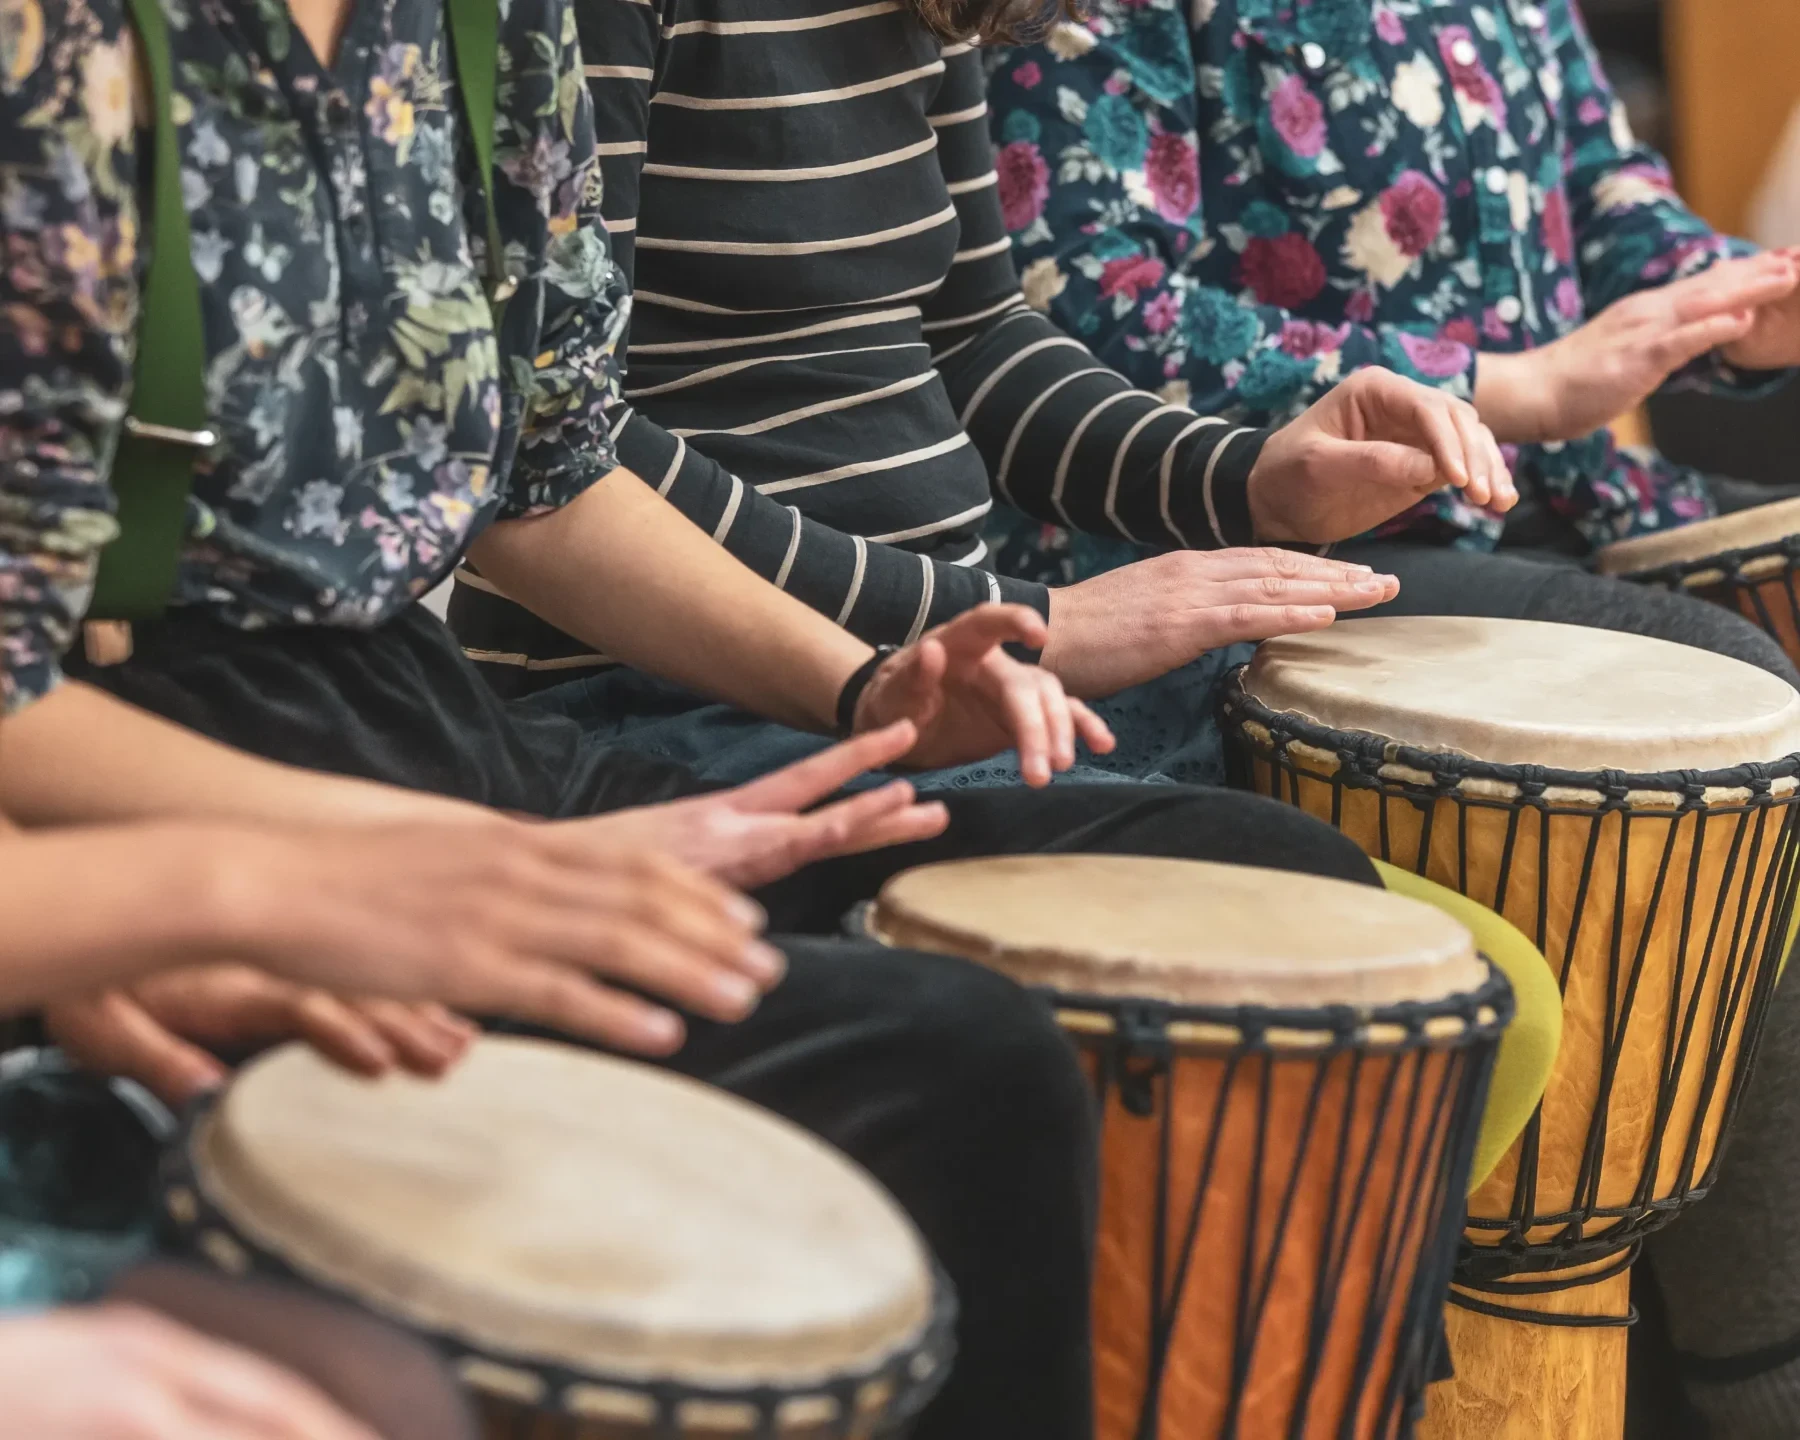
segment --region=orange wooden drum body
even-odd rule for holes
[[[1178,861],[1059,855],[933,866],[899,877],[885,890],[869,928],[888,942],[964,955],[1049,991],[1102,1100],[1101,1223],[1094,1270],[1098,1440],[1386,1440],[1400,1435],[1428,1372],[1488,1070],[1510,1004],[1504,983],[1475,959],[1468,934],[1427,906],[1340,882]],[[1284,915],[1296,907],[1310,912],[1283,956]]]
[[[1396,1393],[1420,1379],[1418,1354],[1402,1355],[1406,1304],[1428,1257],[1443,1265],[1444,1206],[1418,1206],[1418,1196],[1444,1191],[1449,1132],[1427,1122],[1455,1102],[1460,1069],[1451,1052],[1431,1050],[1385,1055],[1339,1053],[1323,1064],[1305,1052],[1248,1055],[1223,1048],[1243,1042],[1221,1035],[1211,1045],[1179,1046],[1145,1116],[1134,1112],[1114,1083],[1105,1095],[1102,1136],[1103,1215],[1095,1266],[1097,1440],[1134,1440],[1153,1378],[1153,1315],[1173,1331],[1160,1376],[1159,1437],[1234,1436],[1247,1440],[1350,1436],[1384,1440],[1400,1432]],[[1097,1084],[1108,1062],[1105,1046],[1088,1043],[1085,1027],[1108,1016],[1063,1012]],[[1158,1215],[1187,1217],[1198,1211],[1198,1227],[1174,1244],[1158,1240]],[[1425,1113],[1414,1126],[1385,1124],[1390,1104]],[[1161,1169],[1167,1127],[1168,1171]]]
[[[1795,664],[1800,666],[1800,499],[1790,499],[1603,546],[1596,558],[1596,568],[1603,574],[1680,591],[1734,609],[1775,638]]]
[[[1457,1289],[1479,1306],[1624,1317],[1623,1270],[1637,1241],[1712,1183],[1721,1136],[1739,1099],[1793,903],[1800,695],[1753,667],[1663,642],[1523,621],[1372,620],[1269,645],[1228,690],[1226,730],[1248,784],[1330,821],[1371,854],[1456,889],[1503,915],[1534,941],[1561,980],[1565,1010],[1562,1044],[1537,1117],[1473,1196]],[[1520,1325],[1452,1309],[1452,1344],[1460,1381],[1434,1393],[1432,1435],[1614,1437],[1623,1423],[1623,1330]],[[1545,1271],[1583,1281],[1578,1292],[1536,1293]],[[1539,1396],[1518,1398],[1521,1368],[1544,1387]],[[1471,1381],[1492,1388],[1486,1401],[1470,1398]],[[1572,1372],[1586,1383],[1558,1397]]]

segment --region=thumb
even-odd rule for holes
[[[52,1008],[46,1015],[47,1025],[63,1049],[81,1065],[101,1073],[137,1081],[168,1104],[179,1107],[225,1080],[226,1069],[211,1055],[173,1034],[126,994],[114,990],[99,997]]]

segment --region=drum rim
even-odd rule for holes
[[[1608,577],[1638,583],[1677,584],[1684,588],[1708,588],[1714,585],[1752,586],[1764,583],[1782,573],[1800,567],[1800,532],[1769,541],[1722,550],[1689,560],[1669,561],[1639,569],[1615,572]],[[1771,567],[1765,575],[1750,577],[1742,573],[1745,566],[1774,557],[1788,561],[1787,567]]]
[[[227,1092],[223,1087],[198,1098],[183,1115],[164,1154],[158,1188],[162,1247],[168,1253],[198,1257],[224,1273],[276,1279],[315,1289],[428,1340],[445,1355],[465,1385],[480,1394],[580,1420],[620,1418],[597,1408],[602,1402],[625,1402],[650,1414],[627,1417],[627,1423],[644,1423],[650,1436],[662,1420],[690,1402],[751,1408],[779,1423],[783,1407],[814,1402],[836,1404],[832,1435],[852,1435],[865,1416],[864,1394],[879,1395],[876,1405],[887,1413],[881,1424],[898,1425],[917,1415],[947,1379],[955,1353],[958,1306],[953,1284],[927,1246],[932,1301],[923,1326],[866,1365],[792,1385],[714,1386],[672,1378],[646,1378],[501,1352],[442,1326],[434,1326],[349,1291],[251,1239],[213,1195],[196,1160],[199,1144]]]
[[[1538,797],[1555,790],[1572,800],[1579,794],[1630,805],[1634,796],[1672,797],[1705,804],[1709,792],[1745,792],[1747,800],[1783,804],[1794,801],[1794,789],[1777,795],[1775,784],[1800,778],[1800,751],[1767,762],[1748,762],[1725,768],[1664,771],[1578,770],[1481,760],[1455,751],[1424,749],[1374,732],[1336,728],[1289,711],[1274,710],[1244,690],[1245,664],[1230,671],[1221,689],[1220,712],[1229,735],[1241,737],[1244,722],[1261,725],[1284,752],[1296,743],[1325,751],[1378,783],[1391,783],[1399,787],[1436,789],[1433,779],[1451,780],[1454,789],[1474,781],[1477,787],[1511,787],[1519,797]],[[1382,773],[1394,769],[1415,771],[1425,778],[1415,781]]]
[[[1512,986],[1487,955],[1475,952],[1487,975],[1477,988],[1431,999],[1374,1006],[1343,1004],[1309,1006],[1209,1005],[1070,991],[1032,984],[1020,987],[1048,1003],[1072,1038],[1165,1044],[1176,1055],[1215,1056],[1255,1049],[1297,1058],[1354,1048],[1366,1053],[1399,1053],[1428,1049],[1459,1049],[1502,1033],[1515,1015]],[[872,924],[876,901],[861,901],[845,915],[842,928],[849,937],[883,945]],[[1065,1016],[1104,1016],[1112,1026],[1069,1025]]]
[[[1635,581],[1667,581],[1719,571],[1724,579],[1734,578],[1728,572],[1745,561],[1783,556],[1792,562],[1800,559],[1800,531],[1792,531],[1679,558],[1663,559],[1633,568],[1617,569],[1608,567],[1606,558],[1642,549],[1654,551],[1680,539],[1741,529],[1746,521],[1780,507],[1788,515],[1800,517],[1800,495],[1768,500],[1758,505],[1612,541],[1596,552],[1595,561],[1598,572],[1613,578]]]

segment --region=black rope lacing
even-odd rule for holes
[[[1631,582],[1692,594],[1732,607],[1759,625],[1764,631],[1779,638],[1785,633],[1800,635],[1800,590],[1796,589],[1795,572],[1800,569],[1800,534],[1791,534],[1776,540],[1693,560],[1677,562],[1616,577]],[[1769,603],[1769,590],[1777,588],[1781,590],[1788,630],[1783,632]],[[1747,572],[1770,558],[1784,562],[1755,575]]]
[[[1167,1365],[1182,1343],[1182,1303],[1199,1270],[1224,1264],[1236,1266],[1229,1389],[1217,1440],[1270,1432],[1269,1404],[1284,1404],[1289,1437],[1361,1435],[1371,1391],[1377,1391],[1378,1433],[1408,1436],[1423,1388],[1431,1378],[1462,1222],[1462,1199],[1499,1038],[1514,1010],[1509,986],[1495,971],[1475,994],[1374,1009],[1180,1006],[1063,991],[1046,997],[1062,1012],[1112,1021],[1100,1034],[1086,1024],[1074,1028],[1075,1042],[1090,1054],[1103,1117],[1103,1148],[1111,1126],[1155,1124],[1158,1175],[1141,1177],[1152,1209],[1148,1371],[1133,1440],[1159,1440]],[[1183,1058],[1195,1053],[1218,1065],[1205,1123],[1191,1202],[1177,1206],[1174,1126],[1179,1107],[1203,1102],[1183,1089]],[[1268,1334],[1267,1319],[1284,1258],[1302,1250],[1315,1255],[1303,1336]],[[1200,1251],[1207,1206],[1239,1190],[1248,1230],[1238,1254],[1222,1257]],[[1291,1389],[1277,1402],[1262,1388],[1254,1414],[1245,1410],[1258,1357],[1290,1355],[1297,1346],[1305,1356]],[[1306,1069],[1306,1103],[1298,1134],[1278,1134],[1271,1110],[1277,1069]],[[1351,1386],[1335,1411],[1321,1384],[1329,1343],[1356,1336]],[[1254,1130],[1249,1157],[1223,1151],[1230,1113],[1247,1096],[1253,1097]],[[1368,1248],[1368,1226],[1377,1226],[1366,1292],[1349,1285],[1352,1253]],[[1322,1043],[1298,1047],[1271,1036],[1283,1031],[1306,1031]],[[1454,1035],[1431,1033],[1445,1017],[1463,1022]],[[1143,1195],[1102,1197],[1103,1229],[1108,1207]],[[1234,1038],[1201,1041],[1185,1025]],[[1323,1204],[1312,1188],[1326,1174]]]
[[[1776,794],[1776,783],[1800,774],[1800,757],[1715,771],[1585,772],[1493,763],[1401,745],[1382,736],[1338,731],[1271,710],[1244,694],[1241,670],[1227,679],[1223,697],[1228,759],[1235,783],[1301,805],[1303,786],[1329,786],[1329,817],[1341,828],[1347,791],[1376,796],[1379,859],[1424,876],[1430,868],[1434,830],[1454,814],[1457,889],[1469,894],[1468,816],[1483,809],[1507,816],[1492,894],[1470,896],[1501,915],[1526,910],[1520,926],[1553,963],[1579,951],[1598,886],[1613,890],[1598,1092],[1582,1147],[1571,1209],[1546,1210],[1538,1200],[1541,1111],[1521,1135],[1517,1177],[1506,1216],[1471,1216],[1457,1273],[1457,1285],[1487,1284],[1524,1272],[1561,1270],[1628,1251],[1706,1193],[1717,1177],[1722,1145],[1700,1160],[1706,1117],[1718,1112],[1720,1137],[1729,1131],[1757,1050],[1800,880],[1800,807],[1792,787]],[[1644,1160],[1626,1203],[1601,1205],[1610,1102],[1628,1037],[1635,1051],[1653,1042],[1660,1058],[1660,1082]],[[1583,840],[1568,933],[1551,946],[1549,877],[1553,840],[1571,834]],[[1630,940],[1626,902],[1632,850],[1639,845],[1657,846],[1654,884]],[[1645,987],[1668,985],[1668,1022],[1653,1040],[1629,1021]],[[1698,1068],[1699,1086],[1683,1144],[1671,1151],[1678,1082]],[[1525,817],[1535,816],[1536,893],[1515,893]],[[1666,978],[1651,973],[1646,958],[1658,931],[1673,934],[1674,969]],[[1702,872],[1710,834],[1730,826],[1722,868],[1711,882]],[[1610,879],[1597,873],[1602,837],[1616,831],[1619,865]],[[1473,794],[1470,780],[1499,782],[1511,794]],[[1411,853],[1400,853],[1399,836],[1415,827],[1419,838]],[[1316,760],[1293,754],[1296,744],[1323,753]],[[1710,1026],[1700,1023],[1707,1002],[1717,996]],[[1581,792],[1579,800],[1550,794],[1559,789]]]
[[[1626,1313],[1620,1316],[1575,1314],[1541,1311],[1482,1300],[1466,1292],[1471,1290],[1495,1296],[1524,1296],[1561,1293],[1602,1283],[1628,1272],[1641,1253],[1642,1241],[1630,1245],[1612,1262],[1601,1269],[1582,1273],[1549,1275],[1535,1280],[1517,1275],[1479,1280],[1457,1278],[1450,1292],[1449,1303],[1461,1309],[1514,1322],[1565,1328],[1629,1328],[1637,1323],[1639,1316],[1636,1307],[1629,1304]]]

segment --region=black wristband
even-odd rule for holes
[[[854,733],[856,709],[864,691],[883,663],[901,648],[893,645],[877,646],[873,654],[848,677],[841,689],[836,708],[836,734],[846,739]]]

